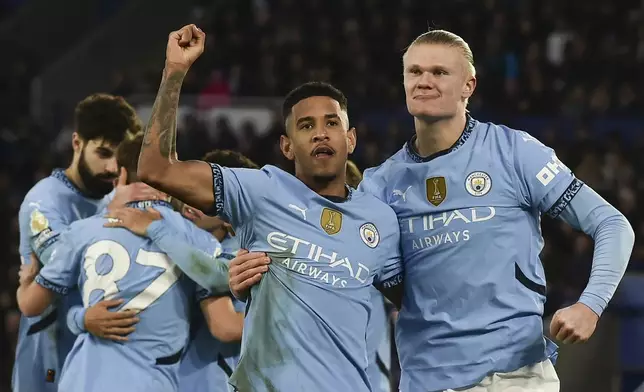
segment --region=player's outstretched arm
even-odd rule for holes
[[[161,214],[157,211],[151,208],[145,211],[132,208],[124,208],[112,211],[106,215],[109,220],[104,226],[109,227],[120,227],[125,228],[138,235],[148,237],[189,277],[199,285],[214,293],[223,293],[228,292],[228,265],[226,261],[218,258],[221,248],[217,240],[211,235],[193,225],[197,232],[191,233],[193,244],[186,239],[186,233],[182,233],[169,224],[164,224]],[[198,242],[205,244],[200,247],[193,245]]]
[[[212,335],[221,341],[226,342],[231,342],[240,341],[242,337],[244,318],[243,313],[236,312],[232,301],[229,296],[222,296],[220,297],[210,297],[203,299],[200,303],[201,309],[210,331]]]
[[[137,175],[144,182],[170,195],[204,211],[209,211],[214,201],[211,165],[200,161],[178,161],[176,154],[176,119],[181,87],[185,76],[192,64],[204,52],[205,33],[194,25],[187,25],[169,35],[166,53],[166,62],[161,84],[154,103],[151,116],[147,125],[138,165]]]
[[[40,315],[53,301],[55,297],[55,293],[36,283],[35,279],[39,272],[39,262],[32,252],[30,263],[21,265],[19,273],[19,278],[20,284],[17,290],[17,302],[20,310],[26,317],[32,317]]]

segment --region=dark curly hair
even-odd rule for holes
[[[127,134],[134,134],[139,133],[142,129],[141,124],[134,109],[123,97],[110,95],[110,94],[99,93],[90,95],[77,104],[74,117],[75,123],[75,129],[81,138],[86,141],[98,139],[103,139],[107,142],[115,144],[119,144],[125,139]]]
[[[343,111],[347,111],[348,101],[345,95],[341,91],[330,84],[325,82],[308,82],[297,87],[287,94],[282,105],[282,110],[283,120],[285,121],[291,113],[293,106],[305,99],[316,96],[322,96],[331,98],[337,101]]]

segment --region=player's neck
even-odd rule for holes
[[[87,190],[81,178],[80,174],[76,165],[72,164],[65,170],[65,174],[72,183],[82,192],[87,192]]]
[[[325,196],[329,196],[343,198],[347,198],[346,180],[345,176],[338,176],[331,180],[321,180],[309,177],[299,176],[297,177],[312,190],[320,195]]]
[[[451,117],[434,121],[428,121],[418,118],[414,118],[416,134],[417,135],[415,145],[418,152],[422,157],[427,157],[440,151],[446,150],[453,146],[462,134],[466,124],[467,119],[464,112]]]

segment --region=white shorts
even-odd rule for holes
[[[506,373],[495,373],[486,377],[478,384],[470,388],[453,390],[448,390],[445,392],[548,392],[559,392],[560,388],[559,380],[554,367],[551,361],[548,359],[543,362],[521,368],[515,371]]]

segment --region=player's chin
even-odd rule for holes
[[[421,118],[429,118],[427,119],[436,118],[441,118],[447,116],[447,111],[429,102],[414,102],[408,105],[408,110],[410,114],[414,117]]]

